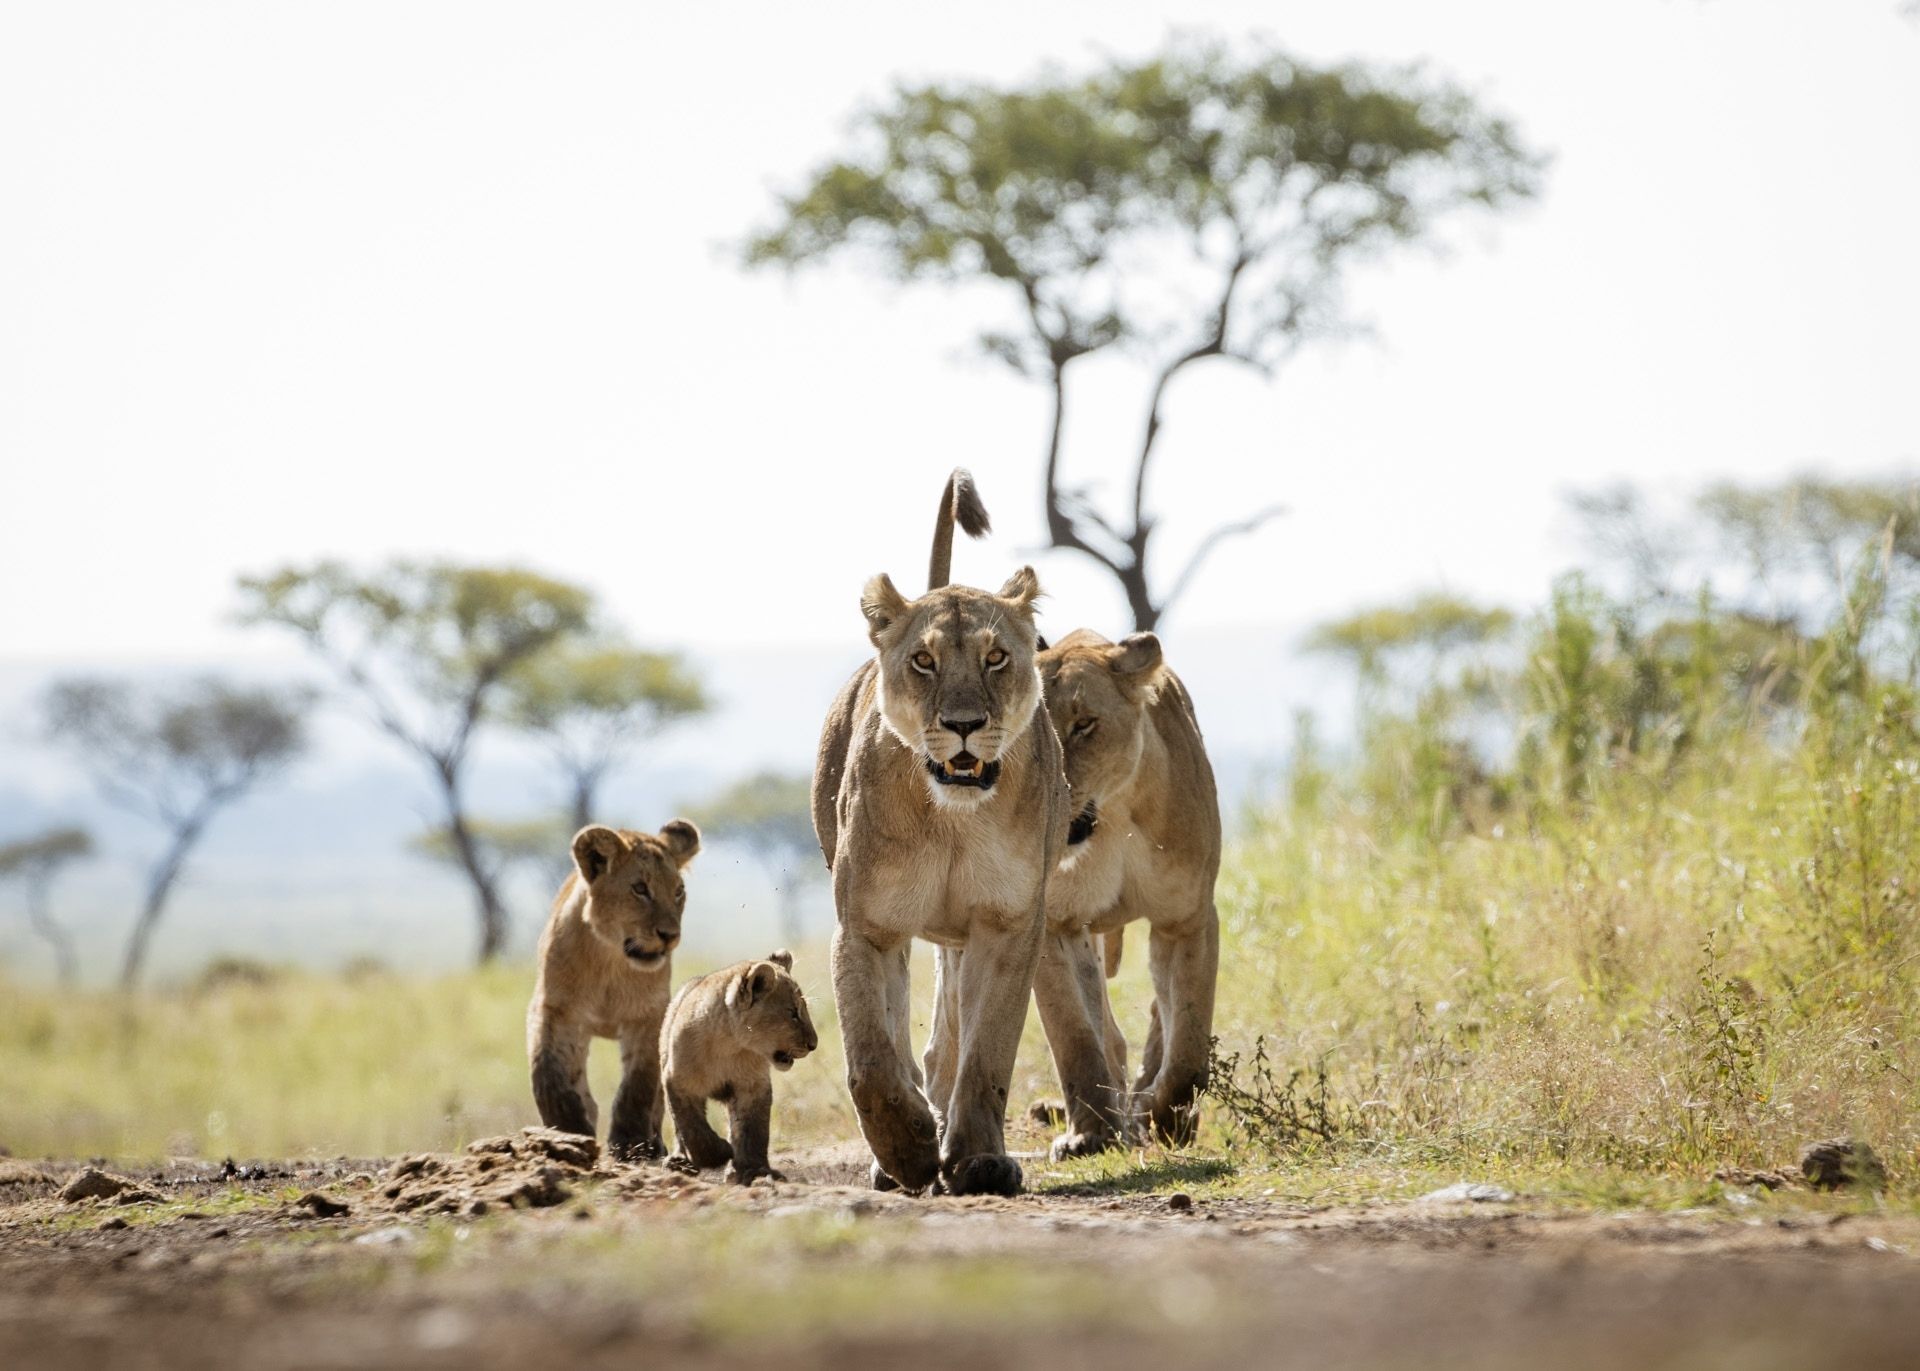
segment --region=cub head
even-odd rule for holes
[[[1001,758],[1030,725],[1041,698],[1033,604],[1041,592],[1032,568],[1021,568],[996,594],[959,586],[944,587],[908,601],[885,575],[875,577],[864,589],[861,605],[877,655],[881,709],[887,725],[922,762],[935,803],[972,807],[990,798],[1001,771]]]
[[[743,964],[734,971],[726,991],[726,1003],[745,1042],[782,1072],[790,1069],[796,1059],[809,1055],[819,1043],[802,989],[790,973],[792,954],[784,949],[771,954],[766,960]]]
[[[592,932],[639,969],[659,969],[680,939],[686,894],[680,871],[700,849],[700,834],[690,821],[675,818],[655,835],[592,825],[577,832],[572,843],[572,858],[586,892],[584,919]]]
[[[1088,630],[1077,630],[1039,655],[1039,668],[1049,714],[1061,742],[1074,813],[1068,833],[1068,860],[1097,828],[1100,805],[1132,781],[1144,748],[1148,708],[1156,697],[1165,672],[1161,644],[1153,633],[1135,633],[1115,644]]]

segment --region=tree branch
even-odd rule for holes
[[[1243,520],[1220,526],[1207,535],[1196,548],[1186,565],[1158,607],[1163,612],[1170,608],[1186,590],[1202,564],[1220,544],[1231,538],[1255,532],[1265,524],[1287,512],[1285,506],[1276,505],[1266,508]]]

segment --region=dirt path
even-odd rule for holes
[[[226,1178],[199,1164],[131,1175],[158,1199],[62,1201],[57,1192],[79,1169],[0,1163],[0,1367],[683,1366],[1156,1368],[1282,1366],[1341,1368],[1911,1368],[1920,1360],[1920,1220],[1797,1211],[1763,1203],[1737,1213],[1564,1215],[1514,1203],[1438,1202],[1325,1209],[1169,1195],[1039,1195],[1006,1200],[882,1197],[858,1187],[858,1148],[819,1149],[790,1167],[790,1182],[742,1190],[649,1168],[593,1169],[525,1145],[395,1169],[393,1161],[266,1167],[268,1174]],[[347,1212],[323,1216],[299,1197],[317,1189]]]

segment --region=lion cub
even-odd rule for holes
[[[790,973],[793,955],[783,949],[760,961],[743,962],[686,983],[674,997],[660,1035],[667,1097],[676,1130],[676,1151],[669,1164],[688,1171],[729,1165],[728,1179],[744,1185],[761,1176],[785,1179],[768,1162],[772,1089],[770,1067],[784,1071],[817,1048],[818,1040],[803,992]],[[705,1115],[709,1100],[727,1105],[731,1142],[719,1137]]]
[[[654,835],[593,825],[581,830],[571,842],[575,868],[559,890],[538,948],[539,973],[527,1020],[533,1093],[544,1125],[592,1137],[598,1114],[587,1080],[588,1048],[593,1037],[614,1038],[621,1044],[622,1079],[614,1100],[607,1150],[621,1160],[663,1156],[663,1106],[659,1053],[660,1028],[671,990],[671,951],[680,939],[686,892],[681,871],[700,848],[700,833],[691,822],[675,818]]]

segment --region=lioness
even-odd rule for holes
[[[1221,827],[1214,778],[1190,698],[1152,633],[1134,633],[1117,645],[1088,630],[1077,630],[1039,655],[1050,718],[1064,748],[1073,815],[1063,856],[1047,887],[1048,941],[1036,976],[1035,995],[1066,1101],[1069,1130],[1054,1142],[1055,1156],[1093,1151],[1116,1142],[1134,1110],[1142,1112],[1162,1138],[1182,1142],[1191,1135],[1193,1096],[1206,1079],[1220,942],[1214,890],[1221,854]],[[1117,971],[1123,926],[1142,917],[1150,924],[1149,957],[1155,995],[1139,1075],[1126,1098],[1126,1046],[1113,1017],[1103,977]]]
[[[1040,588],[1031,568],[1021,568],[995,593],[948,584],[954,522],[974,537],[988,531],[988,517],[966,472],[954,471],[943,493],[931,556],[928,594],[909,601],[884,574],[869,580],[860,599],[875,654],[846,684],[827,715],[812,785],[813,822],[832,875],[838,920],[832,948],[833,986],[847,1058],[849,1088],[875,1161],[874,1185],[922,1190],[940,1178],[953,1193],[1016,1193],[1023,1176],[1003,1146],[1007,1095],[1043,930],[1045,884],[1064,847],[1067,797],[1058,741],[1042,717],[1033,605]],[[909,949],[916,935],[939,945],[934,1026],[926,1052],[925,1093],[909,1040]]]
[[[660,1038],[667,1101],[674,1121],[677,1142],[671,1164],[690,1171],[728,1165],[728,1179],[744,1185],[761,1176],[785,1179],[768,1164],[772,1100],[771,1069],[786,1071],[816,1048],[819,1042],[801,988],[791,975],[792,953],[780,949],[761,961],[744,962],[687,982],[675,995],[668,1009]],[[706,1119],[708,1101],[724,1102],[728,1112],[730,1142],[717,1134]]]
[[[538,947],[539,972],[528,1014],[528,1043],[533,1092],[544,1125],[593,1137],[598,1113],[586,1079],[588,1048],[593,1037],[615,1038],[620,1044],[623,1076],[614,1101],[608,1144],[611,1154],[626,1160],[663,1155],[659,1038],[670,990],[672,950],[679,940],[686,896],[681,871],[700,848],[700,833],[690,821],[675,818],[654,835],[591,825],[576,834],[571,845],[575,867],[559,890]]]

